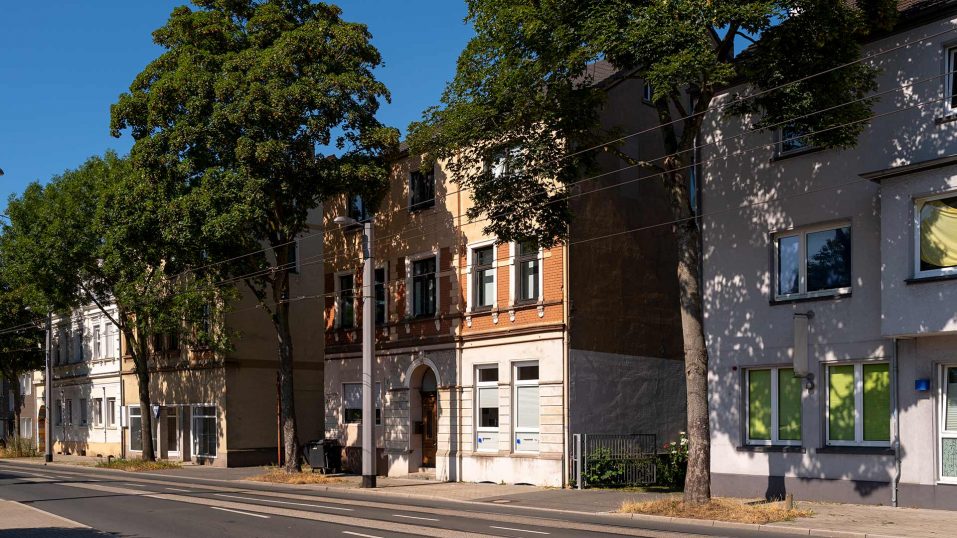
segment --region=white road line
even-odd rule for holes
[[[361,537],[364,538],[382,538],[378,536],[366,534],[349,531],[343,531],[343,535],[344,534]]]
[[[397,514],[391,514],[395,517],[411,519],[420,520],[430,521],[434,521],[436,522],[440,521],[439,519],[423,517],[412,516]]]
[[[266,515],[258,514],[236,510],[225,508],[220,507],[210,506],[211,509],[229,512],[250,516],[260,518],[268,519],[271,517]]]
[[[139,487],[141,488],[146,486],[140,485],[142,484],[128,483],[123,483],[123,485],[135,487]]]
[[[182,492],[187,493],[191,493],[191,490],[175,488],[167,487],[164,489],[171,491]]]
[[[255,498],[224,494],[215,493],[213,495],[222,497],[254,501],[300,506],[305,506],[325,509],[345,511],[352,511],[355,509],[348,508],[314,504],[306,503],[302,503]]]
[[[530,530],[524,529],[512,528],[496,526],[490,526],[490,528],[504,530],[508,530],[517,532],[521,532],[538,534],[547,535],[551,533],[541,531]]]

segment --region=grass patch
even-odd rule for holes
[[[133,472],[141,472],[170,469],[177,469],[181,468],[181,463],[163,460],[151,461],[136,459],[123,459],[106,460],[97,463],[96,467]]]
[[[318,473],[311,472],[307,466],[304,471],[299,473],[286,473],[283,469],[276,467],[265,468],[265,473],[245,478],[246,480],[271,483],[284,484],[329,484],[342,482],[341,478],[331,477]]]
[[[757,503],[753,504],[734,499],[713,498],[710,503],[698,506],[686,506],[681,498],[671,498],[654,501],[644,502],[627,501],[622,504],[620,512],[718,521],[729,522],[761,524],[783,521],[790,521],[800,517],[808,517],[814,514],[810,510],[794,509],[788,510],[783,502]]]

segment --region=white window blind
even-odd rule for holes
[[[946,409],[945,430],[950,431],[957,431],[957,367],[948,369],[946,392]]]
[[[361,396],[362,390],[362,385],[358,383],[348,383],[343,385],[343,397],[344,407],[347,409],[362,409],[362,404]]]
[[[537,429],[539,426],[539,386],[520,386],[516,388],[517,400],[516,427],[521,428]]]

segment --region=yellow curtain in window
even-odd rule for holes
[[[957,266],[957,209],[949,206],[939,200],[926,202],[921,208],[920,251],[921,261],[939,267],[946,267]]]

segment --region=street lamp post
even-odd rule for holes
[[[362,476],[361,488],[376,488],[376,482],[375,400],[374,389],[374,331],[375,324],[374,301],[374,286],[373,223],[371,217],[363,222],[363,258],[364,262],[362,290],[363,305],[362,356]],[[335,217],[334,222],[341,225],[352,225],[359,224],[353,217]]]
[[[45,456],[44,455],[45,462],[49,463],[53,461],[52,424],[52,356],[51,350],[52,342],[52,313],[48,313],[46,324],[45,376]]]

